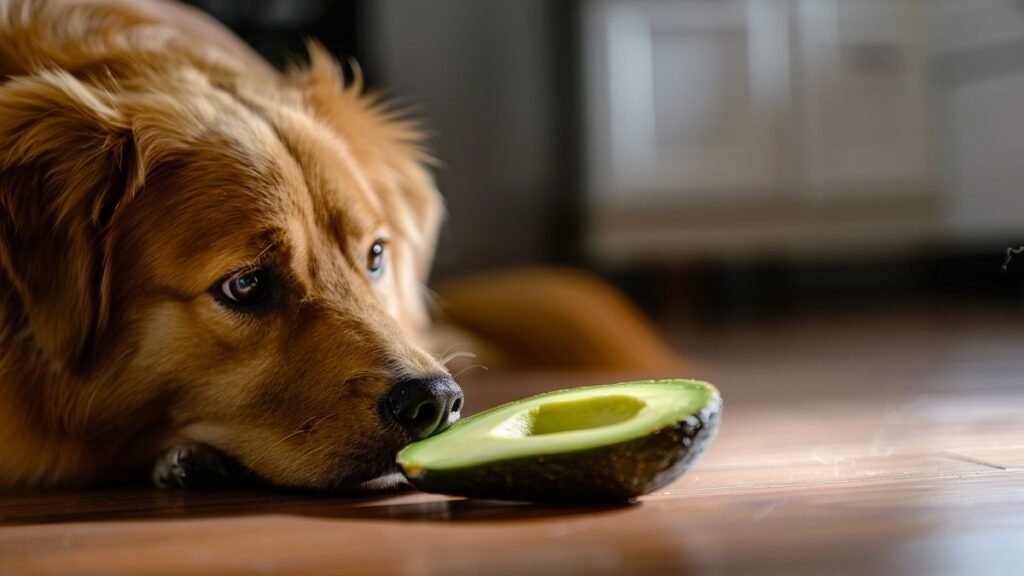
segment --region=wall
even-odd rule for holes
[[[933,5],[937,89],[942,96],[939,116],[942,127],[947,199],[947,224],[953,244],[1004,243],[1024,239],[1024,126],[1024,2],[1017,0],[943,0]]]
[[[558,189],[571,155],[559,146],[561,120],[558,116],[552,23],[552,4],[546,0],[381,0],[368,3],[366,61],[376,74],[378,83],[410,109],[431,134],[431,150],[444,163],[437,172],[437,182],[447,201],[449,213],[435,267],[436,275],[544,260],[551,254],[546,246],[551,230],[557,228],[554,205],[566,192]]]

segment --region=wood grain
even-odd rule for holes
[[[183,494],[145,489],[0,495],[0,574],[487,574],[1019,574],[1024,561],[1024,327],[1019,312],[972,311],[944,316],[868,317],[704,333],[692,374],[718,383],[726,403],[721,436],[692,474],[632,506],[617,508],[563,508],[445,497],[409,492],[353,498],[267,492]],[[479,372],[463,378],[471,408],[479,409],[541,390],[629,378],[631,374],[494,374]]]

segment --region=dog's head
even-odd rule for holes
[[[314,48],[312,65],[272,86],[243,86],[186,69],[163,75],[141,75],[102,85],[53,71],[7,82],[0,89],[0,233],[3,237],[0,259],[24,317],[23,336],[61,384],[63,420],[70,431],[94,438],[129,433],[166,442],[196,442],[216,447],[275,484],[305,487],[352,485],[390,471],[395,452],[410,440],[443,429],[461,409],[461,393],[438,362],[414,343],[426,324],[420,285],[428,266],[442,208],[412,130],[353,87],[342,87],[334,62]],[[125,420],[140,428],[126,433]]]

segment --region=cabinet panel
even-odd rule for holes
[[[584,3],[584,39],[587,161],[588,243],[596,257],[606,260],[703,254],[837,251],[912,245],[936,238],[942,206],[933,174],[927,0],[592,0]]]
[[[913,0],[800,0],[798,11],[799,73],[798,92],[802,138],[801,166],[807,189],[812,196],[860,195],[918,193],[930,182],[931,165],[929,143],[926,65],[925,22],[919,3]]]
[[[604,2],[592,4],[587,24],[591,40],[588,92],[594,96],[590,106],[591,180],[599,202],[633,198],[685,200],[773,194],[786,179],[787,147],[778,144],[788,138],[789,92],[788,18],[785,2],[770,0],[724,0],[713,2],[688,0],[673,2]]]

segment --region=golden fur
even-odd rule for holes
[[[380,414],[381,396],[398,379],[446,374],[443,366],[424,349],[447,350],[474,342],[485,363],[662,371],[677,362],[630,303],[593,278],[544,269],[455,282],[442,292],[446,312],[463,328],[430,326],[421,287],[429,267],[442,210],[416,130],[363,92],[358,79],[346,87],[334,61],[315,43],[309,47],[309,65],[281,74],[211,19],[189,8],[160,0],[0,0],[0,487],[76,486],[145,479],[156,457],[169,447],[194,443],[214,447],[276,485],[310,488],[352,487],[392,470],[394,454],[409,438]],[[273,311],[257,314],[232,311],[214,296],[218,283],[235,271],[256,267],[273,271],[281,284]],[[376,282],[366,274],[366,253],[376,240],[387,241],[388,268]]]
[[[203,443],[221,449],[275,484],[302,487],[350,486],[388,471],[395,452],[408,439],[381,421],[377,407],[383,393],[397,378],[446,373],[417,343],[427,327],[420,284],[428,269],[441,208],[414,131],[354,85],[344,87],[336,64],[314,44],[307,67],[280,74],[208,17],[171,3],[109,0],[0,0],[0,487],[84,485],[146,477],[158,450],[179,442]],[[219,304],[210,291],[227,273],[255,265],[275,270],[283,285],[279,307],[268,314],[239,314]],[[365,275],[366,251],[377,238],[387,240],[388,268],[379,283]]]

